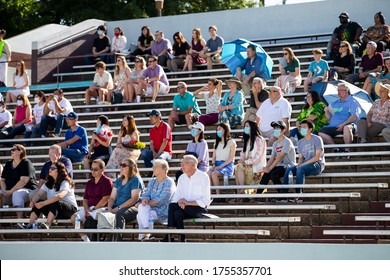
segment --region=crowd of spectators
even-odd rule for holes
[[[341,134],[344,144],[351,144],[356,134],[363,144],[381,133],[386,141],[390,141],[390,59],[382,57],[382,53],[389,44],[389,29],[381,12],[374,15],[375,26],[368,28],[361,40],[363,28],[358,23],[350,21],[348,13],[342,12],[339,17],[341,25],[335,29],[328,47],[328,56],[335,59],[331,68],[323,57],[322,49],[314,49],[307,77],[302,79],[299,61],[290,47],[283,48],[283,57],[279,59],[280,76],[270,88],[260,72],[261,61],[253,44],[247,47],[247,59],[236,70],[236,76],[224,81],[229,90],[222,94],[223,81],[210,77],[208,84],[191,93],[184,81],[179,81],[167,122],[163,121],[161,112],[155,108],[147,114],[152,125],[148,139],[141,139],[134,115],[124,116],[119,133],[111,130],[107,116],[99,115],[89,144],[86,129],[78,124],[78,117],[61,89],[56,89],[51,96],[38,91],[34,95],[34,110],[29,101],[29,79],[22,60],[17,63],[13,89],[6,93],[6,102],[0,102],[0,139],[11,139],[21,133],[26,138],[61,137],[61,129],[67,129],[63,141],[50,147],[48,160],[42,168],[38,183],[35,178],[35,170],[22,145],[14,144],[11,150],[11,160],[6,163],[1,178],[1,188],[5,198],[4,203],[23,208],[28,202],[31,209],[29,224],[17,224],[21,228],[29,229],[42,213],[48,218],[41,226],[48,229],[56,218],[70,219],[74,225],[79,217],[84,224],[90,218],[96,220],[97,212],[106,211],[115,216],[114,228],[124,228],[126,223],[136,220],[141,230],[151,227],[150,220],[168,221],[168,228],[184,229],[183,219],[203,217],[210,202],[210,186],[225,185],[234,174],[238,186],[257,184],[264,186],[257,191],[264,194],[270,179],[275,185],[292,184],[290,175],[296,176],[296,184],[304,184],[305,176],[319,175],[326,167],[324,144],[334,144],[334,137]],[[143,25],[136,50],[129,55],[135,63],[133,70],[126,63],[127,39],[119,26],[115,28],[112,40],[106,36],[106,26],[99,26],[92,51],[93,57],[87,63],[94,64],[96,72],[93,83],[85,92],[85,103],[90,106],[92,97],[100,104],[140,102],[142,96],[150,95],[152,103],[161,95],[170,92],[170,85],[165,71],[192,71],[195,64],[206,64],[208,69],[220,61],[224,39],[217,35],[217,26],[209,26],[210,39],[204,40],[199,27],[193,30],[190,45],[180,31],[173,34],[173,45],[160,30],[153,35],[149,27]],[[337,87],[338,99],[325,105],[318,92],[310,89],[311,84],[343,79],[351,83],[364,82],[363,89],[377,98],[365,117],[362,113],[358,101],[352,96],[348,84],[340,81]],[[176,125],[187,125],[191,139],[186,148],[176,182],[168,176],[169,167],[168,162],[173,156],[172,135]],[[72,164],[83,162],[84,169],[91,169],[83,197],[83,208],[78,211],[74,191]],[[291,123],[292,106],[285,95],[293,93],[302,82],[306,96],[305,104],[299,113],[295,128]],[[237,145],[231,132],[241,125],[243,130],[243,146],[239,160],[235,160]],[[211,161],[205,135],[207,126],[216,125]],[[137,164],[139,158],[143,160],[151,178],[146,189]],[[206,107],[205,115],[199,109],[197,97],[205,99]],[[106,63],[115,62],[114,78],[107,70]],[[7,110],[7,104],[17,102],[14,115]],[[358,71],[354,73],[357,55],[362,56]],[[154,238],[149,234],[139,234],[139,241]],[[334,152],[350,152],[350,145],[343,149],[335,147]],[[115,148],[110,147],[115,132],[118,136]],[[266,155],[267,144],[271,149],[271,155],[267,162]],[[257,192],[240,188],[238,194]],[[248,108],[244,109],[246,96],[250,96]],[[243,203],[249,200],[235,199],[231,203]],[[80,235],[83,241],[91,241],[87,235]],[[278,193],[288,192],[288,188],[279,188]],[[301,202],[302,198],[297,197],[290,202]],[[296,188],[296,193],[302,193],[303,188]],[[212,202],[225,202],[217,197]],[[121,240],[121,235],[115,235],[114,240]],[[185,235],[180,235],[180,241],[185,242]],[[55,131],[47,136],[49,128]],[[147,148],[141,140],[150,143]],[[168,235],[163,241],[172,241]],[[89,106],[84,113],[91,113]]]

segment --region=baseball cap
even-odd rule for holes
[[[281,129],[285,129],[287,127],[285,123],[282,121],[274,121],[271,123],[271,127],[275,128],[276,127],[280,127]]]
[[[349,18],[349,14],[346,12],[342,12],[339,16],[339,18]]]
[[[367,45],[371,45],[372,47],[377,48],[377,44],[373,41],[369,41],[367,44]]]
[[[157,117],[161,116],[161,115],[160,111],[154,109],[152,110],[146,115],[150,117],[151,116],[157,116]]]
[[[193,129],[199,129],[203,131],[204,131],[204,125],[203,124],[199,122],[195,122],[192,126]]]
[[[78,115],[74,112],[70,112],[67,116],[67,118],[69,118],[78,119]]]

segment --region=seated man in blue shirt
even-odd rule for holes
[[[257,56],[256,51],[256,47],[253,45],[249,45],[247,48],[247,58],[243,63],[242,65],[236,68],[236,76],[241,82],[242,80],[242,88],[244,92],[245,96],[250,94],[250,88],[254,77],[258,77],[265,78],[262,74],[262,69],[263,69],[262,65],[263,63],[261,59]]]
[[[335,101],[325,108],[325,117],[329,120],[329,124],[321,129],[320,128],[319,135],[323,140],[325,144],[334,144],[333,137],[342,134],[343,138],[345,144],[350,144],[353,139],[353,135],[356,129],[356,124],[355,124],[359,117],[361,111],[358,103],[350,94],[347,84],[341,83],[338,86],[338,93],[339,99]],[[344,150],[336,148],[333,152],[343,152]],[[347,147],[344,152],[348,152],[351,150]]]
[[[199,117],[201,114],[195,96],[191,93],[187,91],[187,84],[184,82],[178,82],[177,88],[178,94],[174,97],[173,104],[173,108],[168,119],[168,123],[172,131],[174,130],[174,125],[175,123],[179,125],[182,124],[186,124],[191,130],[193,122],[192,120],[194,116]]]
[[[86,131],[84,127],[79,126],[77,122],[78,118],[77,114],[71,111],[67,116],[66,120],[69,127],[71,127],[67,131],[65,135],[65,141],[58,144],[62,149],[62,154],[70,159],[73,163],[78,162],[82,162],[84,157],[88,154],[88,144],[87,135]]]
[[[207,62],[207,68],[208,70],[212,69],[213,62],[214,63],[219,63],[220,61],[222,50],[222,46],[224,43],[224,39],[221,37],[217,35],[217,28],[215,25],[211,25],[208,30],[211,38],[206,42],[206,48],[199,53],[200,57],[204,58]]]

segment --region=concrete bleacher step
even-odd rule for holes
[[[360,216],[389,216],[390,214],[388,213],[381,213],[383,212],[377,213],[368,213],[364,212],[366,213],[343,213],[341,216],[341,224],[347,226],[376,226],[377,222],[373,221],[357,221],[356,222],[355,217]],[[379,222],[379,225],[383,226],[387,223],[385,222]]]
[[[354,226],[336,225],[338,226],[332,225],[334,226],[313,226],[312,231],[312,239],[343,239],[343,235],[326,235],[322,232],[325,230],[376,230],[377,228],[376,226],[372,226],[360,225]],[[356,235],[355,238],[362,239],[375,239],[375,236],[371,236],[361,235],[363,236]],[[380,226],[379,230],[384,229],[384,227]]]
[[[383,199],[381,198],[382,201],[375,201],[371,202],[369,207],[370,207],[368,212],[373,213],[390,213],[390,208],[385,207],[385,202],[383,201],[390,201],[390,197],[384,197]]]
[[[332,239],[328,238],[330,239],[290,239],[282,240],[282,242],[287,243],[301,243],[330,244],[377,244],[382,242],[374,239],[357,239],[353,240],[349,239],[345,240],[341,239]]]

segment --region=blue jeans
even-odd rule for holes
[[[145,167],[149,167],[149,168],[153,166],[152,161],[154,158],[153,159],[153,154],[151,150],[147,149],[143,149],[141,153],[141,157],[144,161]],[[169,153],[164,151],[158,158],[159,159],[169,160],[171,157]]]
[[[0,138],[1,139],[11,139],[15,138],[16,135],[22,134],[24,133],[26,129],[25,130],[25,125],[20,125],[13,128],[12,126],[8,127],[1,133]]]
[[[322,172],[320,163],[319,162],[316,162],[302,166],[298,168],[294,166],[287,168],[287,169],[284,176],[283,184],[288,184],[288,175],[291,170],[294,176],[295,174],[296,176],[296,184],[304,184],[305,175],[306,176],[313,175],[317,175],[321,173]],[[302,193],[302,188],[299,188],[295,189],[296,194],[297,193]]]
[[[43,116],[42,116],[39,133],[40,136],[46,136],[46,134],[48,130],[48,126],[55,128],[54,133],[56,134],[60,134],[62,128],[69,128],[64,120],[66,116],[62,115],[58,115],[56,120],[54,116],[45,115]]]
[[[28,138],[33,137],[31,138],[36,138],[40,136],[39,134],[40,130],[40,125],[39,125],[35,127],[30,131],[25,131],[24,136],[24,138]]]
[[[62,154],[70,159],[72,163],[79,162],[83,162],[83,160],[86,154],[82,152],[78,149],[74,149],[64,148],[62,150]]]

